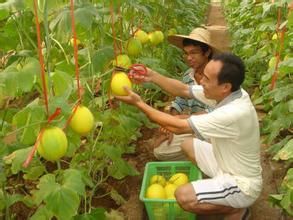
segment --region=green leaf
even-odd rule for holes
[[[284,160],[288,160],[293,159],[293,139],[291,139],[277,154],[278,155],[275,155],[273,159],[276,160],[280,160],[278,159]]]
[[[30,218],[30,220],[45,220],[52,219],[53,217],[53,213],[46,208],[46,206],[42,205],[37,209],[37,210]]]
[[[22,67],[19,71],[18,77],[19,85],[18,89],[22,92],[29,92],[32,88],[36,80],[36,76],[40,75],[41,69],[40,70],[40,65],[38,60],[33,58],[27,58],[24,63]]]
[[[0,188],[0,211],[2,211],[6,206],[6,201],[2,188]]]
[[[6,175],[3,168],[4,164],[4,160],[3,159],[0,163],[0,187],[1,189],[3,185],[4,187],[6,180]],[[3,155],[2,157],[0,152],[0,156],[2,159]]]
[[[271,3],[264,3],[263,6],[263,16],[268,13],[270,13],[268,12],[272,9],[270,8],[274,5]]]
[[[5,202],[7,206],[8,207],[9,207],[15,203],[19,201],[21,201],[21,200],[23,197],[23,195],[15,193],[16,194],[7,194],[6,192],[5,200],[6,200]]]
[[[126,201],[115,189],[111,189],[110,195],[112,199],[116,202],[117,205],[121,205],[126,203]]]
[[[36,162],[40,164],[37,164],[33,162],[31,162],[30,166],[28,168],[25,172],[24,176],[22,177],[26,180],[37,180],[42,174],[46,172],[45,166],[39,161]]]
[[[72,77],[67,74],[67,73],[56,70],[55,72],[51,73],[51,77],[53,82],[54,92],[56,96],[62,96],[66,98],[68,98],[70,95],[73,89],[73,82]]]
[[[52,31],[55,31],[57,40],[58,40],[63,43],[67,42],[69,39],[71,35],[71,27],[70,12],[68,8],[66,8],[58,14],[50,23],[49,26]]]
[[[67,98],[62,96],[58,97],[59,96],[54,96],[49,99],[49,112],[52,114],[57,108],[61,108],[62,112],[62,114],[61,115],[66,117],[67,118],[70,114],[71,116],[72,106],[68,104],[68,100]]]
[[[284,160],[288,160],[293,158],[293,140],[291,139],[274,157],[273,159],[276,160],[280,160],[278,159]]]
[[[12,163],[11,168],[12,174],[15,174],[24,169],[22,166],[22,165],[27,157],[32,148],[33,147],[28,147],[30,148],[21,149],[17,150],[12,153],[14,156],[13,160],[12,158]]]
[[[85,185],[83,181],[82,173],[79,171],[75,169],[68,169],[64,171],[63,178],[63,185],[61,185],[65,188],[71,189],[72,190],[79,194],[80,196],[84,196],[85,194]]]
[[[268,124],[270,133],[268,136],[268,141],[269,143],[273,141],[273,139],[277,137],[280,132],[280,130],[289,128],[290,125],[292,120],[288,120],[288,116],[283,115],[282,117],[278,118],[275,120],[271,121],[271,123],[269,126]]]
[[[273,75],[273,71],[271,70],[267,70],[269,71],[265,74],[261,76],[261,80],[262,82],[266,82],[271,79]]]
[[[80,148],[81,142],[80,135],[79,135],[75,132],[69,127],[67,131],[68,147],[67,151],[66,156],[71,157],[73,157],[74,156],[76,151]]]
[[[4,83],[5,87],[4,88],[4,94],[14,97],[24,92],[28,92],[31,91],[33,86],[36,81],[36,75],[40,75],[40,66],[38,60],[37,60],[33,58],[28,58],[24,60],[26,61],[20,62],[21,63],[15,62],[13,63],[4,70],[0,75],[0,83]]]
[[[106,219],[110,219],[121,220],[125,219],[125,216],[123,215],[124,214],[116,210],[112,209],[110,211],[105,213],[106,217]]]
[[[293,99],[289,101],[288,104],[289,108],[289,112],[291,112],[292,114],[293,110]]]
[[[44,0],[38,0],[38,13],[40,13],[39,18],[41,22],[43,19],[43,14],[45,10],[45,2],[47,3],[47,7],[48,13],[49,13],[56,10],[56,8],[61,7],[66,4],[61,1],[57,0],[52,0],[48,1]],[[33,0],[26,0],[25,2],[25,6],[31,10],[33,13],[34,11],[34,4]]]
[[[40,178],[40,182],[37,186],[38,190],[33,193],[35,202],[36,204],[40,204],[43,200],[44,201],[48,210],[55,216],[59,219],[69,219],[76,214],[79,206],[80,200],[78,194],[85,195],[85,186],[82,181],[82,177],[79,171],[73,169],[69,169],[64,171],[62,181],[63,185],[56,182],[55,175],[51,174],[44,175]]]
[[[16,69],[11,69],[3,71],[0,75],[0,81],[5,85],[4,90],[4,94],[9,95],[7,96],[15,97],[17,94],[18,82],[17,78],[18,74],[18,70]],[[1,79],[2,78],[4,79]]]
[[[106,210],[103,208],[94,208],[96,209],[92,209],[90,213],[79,215],[74,217],[74,220],[98,220],[96,219],[101,220],[106,220],[106,218],[105,214]]]
[[[280,117],[280,113],[282,118],[283,117],[286,115],[287,115],[288,111],[288,106],[286,102],[280,102],[276,104],[275,104],[272,109],[270,113],[269,114],[271,119],[279,119]],[[280,89],[276,90],[277,91]]]
[[[108,64],[110,62],[114,55],[114,52],[112,47],[107,47],[100,49],[94,52],[96,53],[93,54],[92,61],[95,73],[96,72],[103,72]]]
[[[79,197],[75,191],[71,189],[65,188],[67,187],[63,187],[59,186],[47,196],[45,200],[46,204],[46,206],[57,218],[61,220],[65,220],[69,219],[73,216],[76,215],[79,205],[80,202]]]
[[[6,1],[2,1],[0,2],[5,2],[0,4],[0,8],[1,10],[4,9],[8,9],[6,10],[13,8],[15,8],[13,7],[18,5],[16,4],[20,4],[20,0],[15,0],[17,1],[13,0],[10,0]]]
[[[113,163],[109,166],[108,167],[108,173],[113,177],[117,179],[121,179],[128,175],[134,176],[140,174],[134,168],[121,158],[121,149],[117,148],[117,145],[115,148],[111,146],[107,147],[109,148],[103,149],[105,150],[105,154],[111,158],[112,162]]]
[[[281,62],[280,61],[279,68],[280,73],[284,75],[284,74],[288,74],[292,73],[293,69],[293,58],[288,58],[290,59],[285,60]]]
[[[15,24],[14,19],[7,19],[7,20],[4,27],[2,28],[1,29],[1,34],[0,41],[1,49],[8,51],[14,48],[16,48],[19,43],[18,31],[15,31],[16,27]]]
[[[0,20],[3,20],[9,17],[9,11],[5,9],[0,9]]]
[[[289,85],[282,87],[275,90],[274,95],[274,99],[276,102],[285,101],[285,99],[289,96],[293,94],[293,87],[292,85]]]
[[[260,32],[261,31],[274,31],[275,29],[275,20],[273,19],[267,19],[267,20],[261,23],[258,28]]]
[[[282,185],[282,188],[286,190],[287,189],[293,189],[293,168],[290,168],[287,172],[286,176],[284,178],[281,187]]]
[[[293,137],[289,135],[287,136],[283,139],[276,143],[271,145],[268,150],[268,152],[270,152],[272,154],[277,154],[281,149],[281,147],[282,149],[287,142],[288,144],[288,141]]]
[[[80,25],[83,28],[87,30],[91,28],[94,18],[94,17],[96,14],[97,13],[94,7],[91,6],[93,5],[85,5],[81,7],[76,9],[74,12],[75,17],[76,25]]]
[[[291,28],[293,29],[293,12],[291,11],[290,11],[287,18],[288,20],[288,24],[287,22],[288,28],[292,29]]]
[[[281,194],[270,195],[269,200],[270,198],[270,202],[280,207],[284,210],[290,215],[292,215],[293,213],[292,205],[293,197],[293,168],[290,168],[287,172],[287,173],[281,185]]]
[[[59,62],[56,64],[55,73],[58,70],[62,72],[66,72],[68,74],[73,76],[74,78],[75,66],[74,67],[73,63],[67,63],[66,60],[64,60]]]
[[[60,186],[60,184],[56,183],[55,180],[55,176],[52,174],[48,174],[43,176],[42,176],[38,185],[37,186],[38,190],[33,193],[36,204],[39,204],[45,199],[53,192],[57,190]]]
[[[41,121],[45,120],[45,116],[44,107],[42,107],[37,105],[37,99],[36,101],[32,103],[17,113],[13,118],[13,124],[14,124],[19,128],[24,128],[21,130],[21,134],[20,141],[25,145],[30,145],[34,144],[35,141],[39,132],[41,124],[37,122],[43,122]]]
[[[276,203],[282,200],[283,196],[282,194],[272,194],[274,195],[270,195],[270,198],[271,202]]]
[[[285,194],[281,202],[280,203],[281,207],[286,210],[287,213],[291,216],[293,216],[293,208],[292,204],[293,200],[293,189],[288,189]]]

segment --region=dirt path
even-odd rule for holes
[[[212,35],[212,41],[215,45],[216,47],[222,51],[230,51],[230,40],[226,23],[223,13],[221,9],[221,5],[217,1],[213,1],[215,2],[212,2],[208,12],[208,14],[206,22],[207,28],[211,31]]]

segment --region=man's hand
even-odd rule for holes
[[[153,75],[155,74],[154,71],[149,68],[146,68],[147,70],[145,74],[139,74],[135,72],[136,71],[131,69],[129,73],[128,74],[129,77],[134,83],[138,84],[146,82],[151,82],[152,80]],[[139,68],[143,68],[141,67],[136,67]]]
[[[174,134],[165,128],[164,127],[160,127],[160,128],[159,130],[162,135],[166,137],[165,141],[166,140],[168,140],[167,144],[169,145],[171,144],[173,140]]]
[[[169,113],[174,116],[178,115],[179,114],[180,114],[175,108],[171,107]]]
[[[163,142],[167,141],[167,145],[170,145],[172,142],[174,134],[166,129],[162,127],[160,127],[159,131],[159,135],[157,139],[156,137],[153,148],[156,148],[160,146]]]
[[[113,96],[117,99],[131,105],[136,105],[140,102],[142,102],[142,100],[140,96],[132,91],[130,88],[126,87],[123,88],[127,91],[128,95],[126,96]]]

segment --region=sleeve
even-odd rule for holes
[[[216,101],[211,99],[207,99],[204,94],[203,91],[203,87],[200,85],[193,85],[189,87],[189,91],[191,96],[196,99],[200,102],[213,108],[214,107],[216,106]]]
[[[196,136],[200,139],[221,138],[232,138],[237,136],[238,135],[233,118],[233,114],[229,114],[229,111],[223,111],[215,110],[212,112],[207,114],[199,115],[192,115],[188,120],[188,121]]]

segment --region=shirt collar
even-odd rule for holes
[[[189,74],[190,78],[194,80],[195,82],[194,73],[194,69],[192,68],[189,69]]]
[[[217,104],[215,108],[218,108],[227,104],[242,96],[242,92],[240,88],[239,90],[237,90],[233,92],[228,96],[223,99],[222,101]]]

